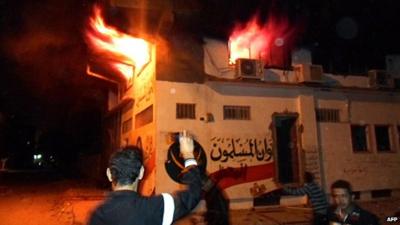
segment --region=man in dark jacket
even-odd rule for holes
[[[379,225],[379,219],[373,214],[361,208],[353,202],[354,197],[352,191],[350,183],[344,180],[336,180],[331,186],[331,192],[333,201],[333,205],[328,209],[328,219],[331,225]]]
[[[180,137],[180,151],[185,161],[185,169],[182,175],[183,182],[188,185],[188,189],[183,191],[178,192],[174,195],[167,193],[150,197],[145,197],[136,192],[139,180],[142,178],[144,170],[142,163],[142,158],[141,149],[135,146],[128,146],[117,152],[111,157],[107,171],[107,176],[112,183],[113,192],[109,196],[107,200],[99,206],[93,212],[89,221],[89,225],[168,225],[187,214],[197,205],[201,197],[201,179],[197,164],[193,154],[193,140],[185,134]]]

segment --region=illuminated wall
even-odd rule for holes
[[[312,171],[320,183],[326,188],[336,179],[347,179],[354,184],[355,190],[366,191],[381,189],[400,189],[400,182],[384,174],[395,174],[400,171],[399,152],[399,128],[400,114],[399,97],[391,92],[386,93],[374,90],[356,89],[352,90],[336,88],[321,89],[299,85],[278,85],[265,82],[209,81],[203,83],[178,82],[155,80],[155,60],[152,60],[139,75],[135,75],[133,85],[124,95],[134,98],[134,103],[122,110],[122,128],[121,143],[140,145],[144,150],[146,169],[146,176],[142,191],[146,194],[176,191],[184,186],[172,180],[166,169],[166,164],[169,160],[168,151],[173,143],[173,134],[185,130],[189,131],[203,148],[207,163],[206,170],[210,177],[217,179],[221,188],[229,196],[231,208],[248,208],[253,206],[253,199],[261,194],[276,190],[275,180],[277,175],[277,148],[273,125],[273,117],[277,114],[297,114],[296,126],[298,136],[294,144],[297,148],[299,167],[297,171],[299,178],[304,171]],[[390,125],[390,141],[392,148],[390,152],[376,152],[373,134],[370,139],[371,153],[353,153],[350,128],[351,124],[367,124],[373,130],[375,125]],[[224,120],[223,111],[224,106],[245,106],[250,108],[250,118],[245,120]],[[315,109],[333,109],[338,111],[339,121],[331,122],[317,121]],[[194,104],[195,113],[194,118],[181,119],[177,118],[177,104]],[[155,47],[151,55],[155,58]]]
[[[298,96],[295,92],[291,93],[281,88],[271,89],[256,86],[244,88],[241,84],[231,85],[215,82],[200,84],[156,81],[156,100],[159,104],[156,112],[157,130],[158,137],[157,142],[158,149],[157,160],[157,192],[172,191],[179,188],[179,184],[171,180],[166,171],[158,166],[163,165],[167,159],[167,151],[171,143],[167,141],[170,133],[181,131],[185,129],[194,135],[203,148],[207,157],[207,172],[214,178],[221,178],[219,185],[229,197],[232,208],[246,208],[253,206],[253,198],[260,194],[277,190],[274,181],[276,169],[274,161],[275,152],[273,133],[271,126],[273,113],[298,112],[301,107]],[[251,120],[223,120],[223,105],[250,106]],[[176,119],[176,103],[195,103],[196,119]],[[210,122],[207,114],[214,119]]]
[[[133,105],[128,105],[122,109],[121,130],[121,145],[131,144],[140,146],[143,150],[143,154],[145,167],[145,175],[140,188],[141,193],[145,195],[149,195],[155,192],[155,179],[156,169],[155,162],[157,154],[155,143],[155,123],[153,115],[155,110],[154,93],[155,71],[155,48],[153,45],[151,50],[152,60],[146,65],[140,73],[135,73],[133,83],[126,91],[124,95],[125,98],[134,98]]]

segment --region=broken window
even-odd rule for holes
[[[376,146],[378,152],[391,151],[390,138],[390,133],[389,131],[390,127],[386,125],[377,125],[376,124],[375,129]]]
[[[250,120],[250,106],[236,106],[226,105],[224,106],[223,107],[223,116],[224,120]]]
[[[338,109],[337,109],[320,108],[315,110],[316,114],[316,118],[318,122],[340,122],[339,111]]]
[[[191,104],[177,103],[176,106],[176,118],[179,119],[195,119],[196,117],[195,108],[195,104]]]
[[[367,131],[367,126],[365,125],[351,125],[351,131],[352,143],[353,151],[356,152],[367,152],[368,150]]]

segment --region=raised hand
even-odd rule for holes
[[[193,150],[194,152],[194,145],[192,137],[190,137],[187,133],[185,129],[179,136],[180,148],[180,152],[182,156],[185,160],[188,159],[194,159],[194,155]]]

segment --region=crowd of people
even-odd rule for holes
[[[127,146],[115,152],[110,159],[106,173],[113,190],[105,201],[96,208],[91,215],[88,225],[165,225],[170,224],[188,214],[196,207],[202,196],[207,199],[220,199],[213,196],[220,195],[216,184],[210,185],[210,179],[199,170],[194,154],[193,138],[183,132],[179,137],[180,153],[184,160],[185,167],[182,172],[181,177],[183,183],[187,184],[187,189],[173,193],[164,193],[150,197],[146,197],[137,192],[138,185],[144,174],[142,151],[138,146]],[[304,176],[304,186],[293,188],[280,185],[284,194],[295,195],[307,195],[313,210],[313,225],[379,225],[379,220],[375,215],[359,207],[354,201],[354,197],[351,185],[348,181],[338,180],[332,183],[330,191],[333,202],[329,205],[326,193],[315,181],[313,174],[306,172]],[[224,212],[218,213],[218,209],[214,212],[205,215],[207,225],[229,225],[229,207],[226,203],[221,208]],[[209,206],[216,206],[215,201]]]

